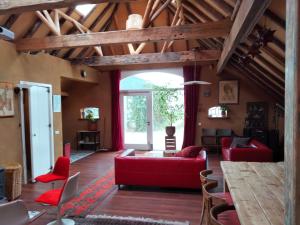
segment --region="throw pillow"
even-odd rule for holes
[[[180,157],[190,158],[194,158],[197,157],[202,149],[202,147],[196,146],[189,146],[185,148],[178,152],[177,152],[175,156]]]
[[[248,145],[248,144],[250,140],[250,139],[249,137],[245,138],[238,137],[234,137],[231,144],[230,148],[236,148],[238,144],[239,145]]]

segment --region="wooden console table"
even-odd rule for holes
[[[224,176],[224,188],[229,189],[240,221],[241,225],[284,225],[284,193],[283,189],[284,179],[284,168],[283,163],[266,163],[244,162],[236,162],[222,161],[221,166]]]
[[[100,150],[100,131],[77,131],[77,150],[96,150],[94,151]]]

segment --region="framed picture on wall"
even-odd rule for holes
[[[238,80],[225,80],[223,81],[219,81],[219,104],[238,104],[239,102],[239,84]]]
[[[7,117],[14,116],[14,96],[13,85],[12,83],[8,83],[0,82],[0,117]]]

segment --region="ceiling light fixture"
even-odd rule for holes
[[[126,30],[142,29],[142,27],[143,19],[141,15],[137,14],[130,14],[126,22]]]
[[[197,56],[197,50],[198,50],[197,48],[193,48],[192,50],[194,53],[195,60],[194,63],[194,72],[193,70],[194,76],[194,80],[185,82],[183,84],[184,86],[191,85],[209,85],[212,83],[205,81],[198,80],[196,79],[197,73],[197,59],[196,54]]]

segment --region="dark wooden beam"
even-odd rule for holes
[[[286,72],[285,83],[286,87],[285,98],[285,125],[284,123],[285,131],[284,146],[285,154],[284,158],[285,178],[284,182],[285,218],[285,225],[296,225],[300,224],[300,128],[299,124],[300,120],[300,103],[299,105],[300,96],[300,44],[299,40],[300,36],[299,24],[300,4],[298,0],[290,0],[286,2],[286,58]]]
[[[81,4],[98,4],[108,2],[116,2],[114,3],[123,2],[133,2],[138,0],[50,0],[52,1],[46,0],[14,0],[12,1],[0,1],[0,15],[7,14],[11,14],[20,13],[28,11],[35,11],[61,8],[65,8],[75,6]]]
[[[31,51],[55,49],[65,48],[80,47],[115,44],[130,43],[155,42],[160,41],[185,40],[192,39],[196,39],[225,36],[227,35],[231,27],[231,21],[227,20],[222,21],[201,24],[189,24],[171,27],[156,27],[137,30],[124,30],[118,31],[102,32],[87,34],[64,35],[60,36],[55,36],[40,38],[22,39],[16,42],[17,50],[20,51]]]
[[[271,2],[271,0],[249,0],[245,1],[242,1],[234,22],[230,33],[226,40],[225,40],[223,49],[222,54],[217,66],[217,73],[220,73],[225,67],[231,56],[239,44],[245,39],[246,39],[263,14],[264,12]]]
[[[94,67],[111,66],[137,65],[154,64],[161,64],[172,63],[177,65],[194,62],[195,61],[199,62],[212,63],[216,62],[219,58],[220,54],[220,50],[201,50],[196,53],[192,51],[175,52],[159,53],[148,53],[136,55],[129,55],[109,56],[85,58],[81,59],[77,59],[73,60],[73,64],[83,64]]]
[[[266,16],[281,27],[281,28],[285,29],[286,25],[285,20],[281,18],[270,10],[271,9],[267,9],[265,12],[265,16]]]

